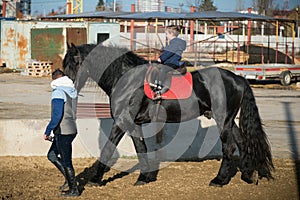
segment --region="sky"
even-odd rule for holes
[[[50,1],[40,0],[31,0],[32,12],[33,15],[42,14],[46,14],[52,11],[52,10],[56,11],[61,7],[65,6],[66,2],[66,0],[54,0]],[[214,4],[218,9],[218,11],[223,11],[227,12],[236,10],[236,1],[238,0],[213,0]],[[184,4],[183,8],[185,11],[189,11],[188,2],[190,2],[193,0],[165,0],[165,5],[168,6],[172,7],[176,7],[178,8],[180,3]],[[95,11],[95,8],[98,2],[98,0],[83,0],[83,10],[84,12]],[[117,2],[122,2],[123,7],[123,11],[130,11],[130,5],[135,3],[135,0],[117,0]],[[300,0],[289,0],[289,5],[290,9],[294,8],[296,5],[300,5]],[[251,7],[252,3],[252,0],[243,0],[244,4],[244,8]],[[279,4],[280,8],[281,8],[283,4],[283,0],[274,0],[275,4]]]

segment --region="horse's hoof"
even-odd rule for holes
[[[147,184],[147,182],[143,181],[138,181],[133,185],[135,186],[139,186]]]
[[[252,179],[245,176],[242,176],[241,179],[247,183],[250,184],[254,183],[253,182],[253,180]]]
[[[253,183],[257,185],[258,185],[258,172],[256,171],[254,171],[250,177],[247,173],[242,173],[241,179],[247,183],[249,184],[253,184]]]
[[[210,182],[209,186],[218,187],[222,187],[224,185],[213,183],[214,182]]]
[[[210,186],[218,187],[222,187],[223,185],[221,179],[220,181],[217,177],[212,180],[211,181],[209,185]]]

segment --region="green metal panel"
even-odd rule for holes
[[[53,68],[61,68],[62,64],[62,57],[64,54],[64,41],[63,28],[48,28],[44,29],[31,29],[31,58],[34,59],[41,61],[52,61],[53,63]]]

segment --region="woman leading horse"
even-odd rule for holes
[[[217,176],[211,180],[210,185],[215,186],[222,186],[229,183],[232,177],[240,170],[242,174],[241,179],[248,183],[256,183],[257,173],[260,178],[272,178],[273,163],[270,147],[266,134],[263,129],[258,110],[252,90],[245,79],[229,71],[219,68],[208,67],[197,71],[192,72],[193,92],[189,98],[185,99],[163,100],[160,105],[165,111],[165,116],[157,115],[157,121],[169,123],[177,123],[197,118],[207,112],[212,112],[212,116],[216,123],[219,131],[222,144],[222,162]],[[141,126],[146,123],[150,123],[153,119],[152,110],[156,103],[144,95],[143,85],[148,66],[147,61],[124,48],[87,45],[76,46],[72,45],[68,50],[63,61],[63,66],[66,74],[74,80],[78,91],[83,87],[88,77],[92,78],[105,92],[109,97],[112,117],[114,121],[108,141],[101,151],[100,160],[95,176],[90,181],[100,183],[108,163],[125,132],[129,132],[133,141],[140,165],[141,170],[136,185],[144,184],[157,179],[150,167],[147,154],[147,148],[144,140]],[[233,154],[238,148],[239,154],[239,165],[234,164]],[[235,121],[239,111],[239,126]]]

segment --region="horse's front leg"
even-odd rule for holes
[[[229,129],[225,129],[222,131],[221,138],[220,136],[222,143],[222,150],[223,156],[221,165],[217,176],[210,182],[210,186],[216,186],[221,187],[224,185],[228,184],[233,176],[237,173],[237,166],[234,162],[233,158],[233,154],[236,148],[236,145],[233,136],[234,135],[230,132],[233,130]]]
[[[102,179],[105,172],[109,170],[109,166],[107,166],[108,161],[110,160],[118,144],[125,133],[122,129],[118,127],[114,121],[112,128],[109,138],[109,139],[106,143],[101,151],[100,160],[99,164],[98,164],[96,173],[90,181],[91,182],[95,184],[101,185],[102,183]]]
[[[139,160],[140,170],[140,174],[136,183],[134,184],[137,185],[143,185],[145,184],[156,180],[156,171],[152,171],[150,166],[149,163],[147,152],[147,148],[143,137],[141,125],[136,125],[134,131],[131,135],[135,148]]]

